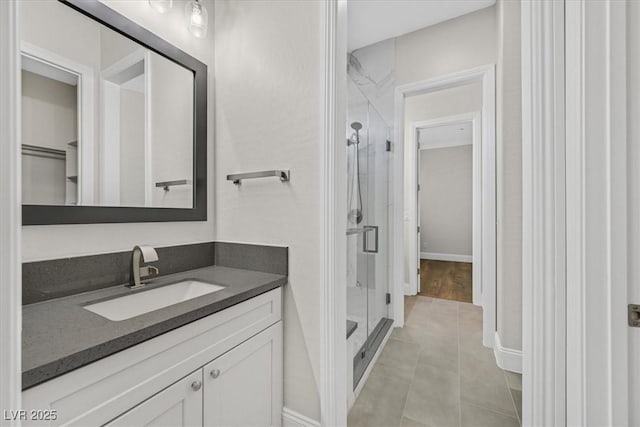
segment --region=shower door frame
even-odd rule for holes
[[[360,393],[378,355],[378,350],[383,347],[393,327],[392,308],[387,298],[391,291],[389,284],[390,245],[391,225],[388,203],[390,199],[390,192],[389,180],[392,163],[389,147],[384,144],[389,141],[391,128],[373,104],[349,76],[359,96],[364,101],[365,111],[348,110],[349,121],[356,119],[363,125],[356,147],[364,146],[364,159],[360,148],[356,148],[353,161],[364,166],[364,174],[360,165],[357,170],[359,188],[364,182],[365,191],[361,195],[363,223],[362,243],[356,242],[356,279],[364,288],[364,319],[357,328],[364,328],[365,334],[364,341],[353,356],[353,386],[348,392],[350,405]],[[371,251],[367,236],[369,231],[375,231],[375,249]],[[354,314],[349,305],[349,295],[347,295],[347,314],[348,318]],[[364,277],[360,277],[362,266],[366,272]],[[384,196],[380,198],[380,190],[384,190]],[[349,203],[348,209],[354,207]],[[379,130],[384,130],[382,135]]]

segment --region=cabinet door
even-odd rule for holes
[[[111,427],[122,426],[122,427],[143,426],[163,427],[202,426],[202,371],[201,369],[175,383],[109,423],[105,426]]]
[[[250,427],[281,426],[281,420],[283,380],[282,369],[282,323],[279,322],[224,354],[204,367],[204,426],[235,426]]]

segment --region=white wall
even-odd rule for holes
[[[405,119],[404,123],[405,129],[405,147],[408,147],[413,137],[411,130],[412,123],[438,118],[480,111],[482,107],[482,84],[478,82],[469,85],[465,85],[417,96],[410,97],[405,100]],[[404,241],[404,277],[405,283],[410,283],[410,275],[415,274],[410,268],[410,257],[417,257],[416,248],[410,247],[409,239],[410,233],[415,233],[415,229],[409,225],[408,217],[410,206],[408,202],[410,193],[414,191],[416,184],[413,177],[405,167],[404,187],[405,193],[404,200],[405,204]],[[416,161],[415,154],[408,150],[404,150],[405,164]]]
[[[144,223],[117,224],[34,226],[22,227],[22,261],[30,261],[129,250],[136,244],[146,243],[157,246],[164,246],[198,242],[211,241],[215,236],[213,214],[213,172],[214,108],[214,36],[212,30],[205,39],[194,38],[185,26],[183,2],[174,2],[174,7],[165,14],[159,14],[152,9],[147,2],[125,2],[114,0],[103,0],[106,4],[208,65],[208,157],[209,161],[208,176],[208,220],[200,222]],[[86,24],[66,28],[71,34],[72,43],[65,46],[65,51],[70,55],[75,55],[82,50],[87,50],[87,38],[97,29],[91,21],[87,20]],[[48,14],[49,19],[38,22],[22,19],[22,30],[32,33],[59,31],[59,15]],[[20,2],[20,7],[42,7],[43,2]],[[206,7],[213,12],[214,5],[212,0],[203,0]],[[88,50],[97,56],[96,65],[100,60],[100,52]],[[55,13],[65,14],[67,6]],[[63,5],[52,1],[59,6]],[[211,30],[213,23],[209,24]]]
[[[492,6],[467,15],[463,16],[396,38],[396,81],[399,85],[443,75],[457,71],[497,62],[496,38],[497,32],[496,7]]]
[[[77,139],[77,87],[30,72],[22,70],[22,143],[62,150],[66,150],[68,143]]]
[[[420,225],[421,229],[420,240],[420,252],[472,256],[472,145],[462,145],[453,147],[420,150]]]
[[[304,1],[221,0],[216,2],[215,18],[216,62],[216,201],[215,220],[218,240],[244,241],[286,245],[289,249],[289,283],[284,289],[284,406],[318,421],[320,412],[318,382],[320,349],[321,241],[320,229],[322,208],[322,112],[323,47],[322,2]],[[238,187],[225,179],[227,173],[257,171],[278,168],[291,169],[291,181],[285,184],[274,178],[246,181]]]
[[[120,180],[120,205],[125,206],[145,206],[145,148],[144,144],[145,122],[145,94],[122,88],[120,92],[120,113],[122,117],[127,119],[121,121],[120,132],[120,168],[119,172]]]
[[[501,343],[505,348],[522,349],[522,142],[521,83],[520,2],[514,1],[499,0],[497,4],[499,34],[498,39],[499,54],[497,70],[497,126],[496,130],[497,184],[497,328]]]

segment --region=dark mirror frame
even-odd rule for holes
[[[203,63],[105,5],[96,0],[58,0],[70,7],[164,57],[193,72],[194,78],[194,123],[193,168],[194,172],[193,183],[193,208],[122,207],[42,205],[22,205],[22,225],[114,223],[162,222],[185,221],[207,221],[207,66]]]

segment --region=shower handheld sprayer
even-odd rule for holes
[[[347,142],[347,146],[355,145],[354,156],[354,168],[352,168],[352,172],[355,176],[349,177],[349,208],[348,217],[349,221],[360,224],[363,219],[361,185],[360,181],[359,152],[360,137],[359,132],[363,127],[362,123],[356,121],[351,123],[351,128],[356,132]],[[355,192],[357,195],[356,207],[352,208],[353,205],[352,200]],[[354,184],[356,188],[353,188]]]
[[[350,126],[356,132],[352,135],[351,139],[348,140],[347,145],[349,146],[355,144],[359,144],[360,142],[359,136],[359,132],[362,128],[362,124],[359,122],[352,122]],[[355,136],[355,141],[354,139]]]

